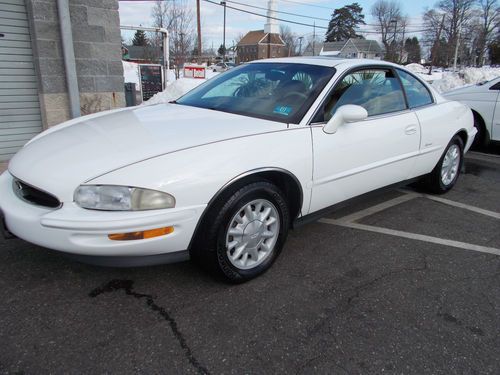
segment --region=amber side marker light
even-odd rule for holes
[[[121,241],[136,240],[152,238],[161,236],[173,233],[174,229],[173,225],[168,227],[159,228],[143,231],[124,233],[109,234],[108,237],[110,240]]]

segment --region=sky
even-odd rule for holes
[[[356,0],[349,1],[325,0],[276,0],[278,11],[298,14],[304,17],[278,13],[276,17],[307,24],[317,23],[316,34],[322,39],[326,30],[320,27],[328,27],[328,22],[334,9],[350,4]],[[223,33],[223,7],[201,0],[201,23],[203,48],[214,46],[215,50],[222,43]],[[231,46],[235,38],[240,34],[244,34],[251,30],[263,29],[266,18],[241,12],[227,8],[226,19],[226,45]],[[155,1],[119,1],[119,8],[121,25],[142,26],[151,26],[151,10]],[[404,14],[411,20],[407,30],[420,30],[422,22],[421,17],[426,8],[432,8],[438,0],[409,0],[399,2]],[[266,10],[247,7],[242,4],[258,7],[267,8],[267,0],[237,0],[231,1],[227,0],[227,5],[265,15]],[[361,27],[367,31],[373,31],[374,20],[369,15],[370,9],[376,0],[357,0],[363,9],[365,16],[365,21],[368,25]],[[295,34],[306,38],[313,35],[313,27],[280,22],[280,24],[287,24]],[[196,16],[196,0],[186,0],[187,4]],[[122,35],[127,41],[134,32],[127,32]],[[375,34],[365,33],[364,37],[378,39]],[[196,19],[193,18],[193,31],[196,32]],[[422,33],[416,33],[409,36],[418,36]],[[221,2],[216,0],[210,0],[216,3]],[[307,17],[314,17],[317,19],[305,18]]]

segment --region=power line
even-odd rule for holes
[[[227,5],[226,6],[227,8],[246,13],[269,19],[273,19],[282,22],[295,24],[303,26],[320,28],[321,29],[328,30],[328,27],[309,24],[284,19],[275,17],[270,17],[266,15],[261,14],[238,8]],[[204,1],[215,5],[222,6],[224,6],[214,1],[208,0],[204,0]]]
[[[302,5],[319,8],[326,9],[331,10],[329,11],[334,10],[330,7],[329,7],[313,4],[296,1],[290,0],[277,0],[279,1],[296,4]]]
[[[311,16],[302,15],[300,14],[282,11],[274,10],[275,13],[279,13],[293,16],[311,19],[321,20],[326,21],[330,21],[330,19],[323,18]],[[268,8],[241,3],[236,1],[226,0],[227,3],[233,3],[241,5],[247,7],[264,10],[268,10]]]

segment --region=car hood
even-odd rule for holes
[[[85,117],[70,126],[60,125],[60,129],[51,129],[26,145],[9,162],[9,172],[16,177],[32,185],[54,194],[60,198],[68,194],[67,189],[71,189],[71,193],[80,184],[116,169],[153,157],[206,144],[230,139],[286,129],[286,124],[205,109],[174,104],[159,104],[159,105],[135,107],[130,109],[107,113],[99,116]]]
[[[485,87],[482,85],[473,84],[475,85],[471,85],[458,88],[442,93],[442,95],[446,97],[451,96],[455,96],[463,94],[474,93],[481,93],[485,92]]]

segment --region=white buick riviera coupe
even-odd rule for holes
[[[230,281],[241,282],[261,274],[271,266],[283,247],[289,228],[324,213],[325,209],[383,187],[421,178],[427,188],[436,193],[445,193],[457,182],[464,154],[473,142],[476,131],[471,110],[458,102],[446,100],[416,76],[398,65],[377,61],[322,58],[285,58],[251,62],[230,70],[210,80],[171,103],[121,109],[78,118],[50,129],[31,140],[11,159],[8,170],[0,176],[0,203],[4,232],[41,246],[67,253],[82,261],[113,266],[136,266],[192,259]]]

